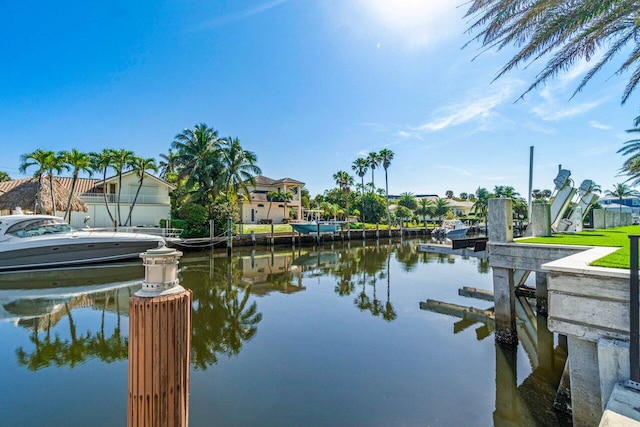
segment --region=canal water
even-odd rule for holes
[[[520,346],[514,351],[495,345],[491,317],[492,301],[458,295],[462,287],[492,290],[492,274],[487,260],[418,252],[416,240],[385,240],[378,243],[325,244],[322,248],[297,248],[236,251],[231,259],[221,252],[187,253],[180,262],[181,285],[193,291],[192,369],[189,414],[191,426],[356,426],[480,426],[503,425],[542,426],[567,425],[563,418],[551,408],[567,352],[547,329],[545,319],[536,316],[530,301],[518,300]],[[128,298],[139,288],[144,272],[139,262],[120,266],[0,275],[0,389],[0,426],[113,426],[126,424],[128,319]]]

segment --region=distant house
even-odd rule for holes
[[[250,198],[248,201],[245,196],[241,195],[238,200],[240,216],[242,222],[248,224],[253,224],[270,222],[275,223],[281,223],[289,219],[302,219],[302,206],[301,193],[304,183],[291,178],[273,179],[263,176],[256,176],[254,185],[247,182]],[[270,191],[278,193],[290,192],[293,197],[291,201],[287,202],[275,201],[269,202],[267,195]]]
[[[640,197],[624,197],[622,200],[622,206],[620,206],[620,198],[613,196],[605,196],[597,200],[604,210],[613,210],[625,212],[631,212],[635,216],[640,216]]]
[[[108,227],[112,226],[105,204],[105,192],[112,216],[117,219],[117,199],[119,180],[116,175],[105,180],[85,178],[79,178],[76,184],[75,194],[83,200],[89,208],[89,212],[71,212],[71,224],[77,227],[84,227],[86,217],[86,225],[93,227]],[[145,178],[132,213],[131,225],[159,225],[160,220],[170,218],[170,203],[169,192],[175,188],[172,184],[145,172]],[[122,190],[120,196],[120,209],[123,225],[131,209],[139,183],[139,177],[135,171],[130,171],[122,174]],[[0,182],[0,195],[28,180],[33,178],[24,178],[16,180]],[[61,184],[70,189],[72,185],[72,177],[57,177]],[[57,212],[58,216],[63,215],[63,212]]]

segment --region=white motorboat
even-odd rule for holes
[[[466,225],[460,220],[443,220],[441,227],[437,228],[433,230],[432,234],[437,237],[445,237],[449,239],[465,238],[470,227]]]
[[[0,217],[0,271],[97,263],[138,257],[141,252],[164,245],[165,241],[162,237],[140,233],[133,233],[77,230],[58,217],[45,215],[10,215]]]

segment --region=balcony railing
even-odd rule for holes
[[[149,195],[140,194],[136,200],[136,204],[161,204],[166,205],[170,204],[170,200],[169,196]],[[84,194],[79,197],[87,203],[104,203],[104,195],[100,194]],[[132,204],[136,194],[121,194],[120,199],[120,204]],[[117,194],[107,194],[108,203],[113,204],[117,203]]]

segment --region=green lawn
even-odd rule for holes
[[[640,226],[633,225],[629,226],[567,234],[557,234],[550,237],[539,237],[527,239],[518,242],[523,243],[563,244],[568,245],[597,246],[620,247],[619,250],[603,258],[594,261],[591,265],[596,266],[628,269],[630,266],[630,244],[628,236],[631,234],[640,234]]]

